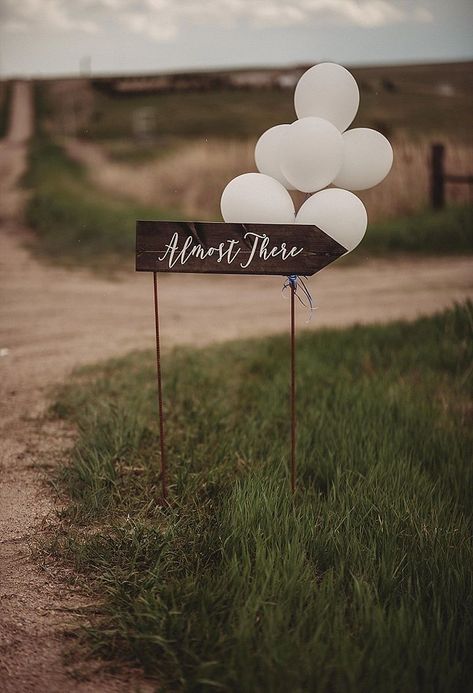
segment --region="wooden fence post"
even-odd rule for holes
[[[445,183],[444,158],[445,148],[443,144],[437,143],[432,145],[431,154],[431,204],[434,209],[440,209],[444,207],[445,201]]]

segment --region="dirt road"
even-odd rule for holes
[[[23,198],[16,183],[25,167],[26,142],[31,132],[31,93],[27,83],[15,85],[12,127],[8,139],[0,144],[0,298],[0,425],[2,473],[0,504],[0,596],[3,615],[0,634],[0,654],[3,659],[3,690],[9,692],[146,690],[147,684],[132,674],[116,678],[99,674],[87,682],[74,681],[62,657],[65,644],[63,633],[78,623],[84,598],[79,593],[65,588],[55,575],[56,567],[35,561],[31,549],[42,527],[50,522],[54,514],[54,503],[43,483],[41,466],[52,466],[64,453],[71,440],[71,432],[42,419],[51,386],[64,380],[73,367],[138,348],[153,347],[151,275],[129,273],[117,281],[107,281],[84,271],[73,272],[39,263],[23,248],[30,232],[19,223]],[[319,307],[309,326],[305,325],[306,313],[301,309],[299,320],[300,329],[417,317],[473,295],[473,261],[469,258],[435,259],[369,262],[350,268],[329,268],[309,282]],[[288,304],[281,295],[279,278],[203,277],[169,275],[160,280],[163,347],[186,343],[200,345],[215,341],[287,330]]]
[[[64,571],[59,575],[57,565],[37,555],[36,542],[54,519],[57,506],[51,492],[44,483],[44,469],[52,467],[65,453],[71,441],[71,432],[58,425],[44,420],[49,385],[64,377],[75,359],[64,351],[70,349],[71,327],[74,323],[75,294],[92,303],[98,298],[80,290],[80,279],[71,295],[67,289],[68,274],[39,266],[21,246],[30,233],[19,224],[24,195],[17,183],[26,166],[26,145],[32,129],[31,89],[27,83],[16,83],[14,90],[13,116],[8,138],[0,143],[0,546],[0,691],[7,693],[37,693],[146,691],[155,689],[138,672],[124,671],[119,677],[103,673],[100,662],[77,661],[75,656],[64,657],[71,645],[68,636],[86,617],[88,602],[78,587],[66,586]],[[101,349],[97,342],[86,351],[94,360]],[[63,319],[69,311],[69,326]],[[62,337],[69,342],[59,347]],[[59,358],[57,370],[53,363],[61,353]],[[81,332],[77,324],[73,332]]]

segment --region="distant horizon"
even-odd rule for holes
[[[328,58],[322,58],[319,60],[282,63],[263,63],[251,65],[245,63],[238,65],[209,66],[169,69],[149,69],[111,72],[104,71],[78,72],[23,74],[14,74],[6,76],[0,74],[0,82],[42,79],[48,80],[61,79],[86,79],[135,76],[146,76],[196,73],[210,73],[248,71],[279,69],[295,69],[301,67],[306,67],[324,62],[338,62]],[[473,55],[462,58],[442,59],[429,58],[416,60],[398,61],[394,60],[374,62],[364,61],[356,62],[343,62],[344,66],[350,69],[393,67],[408,67],[463,64],[473,63]]]

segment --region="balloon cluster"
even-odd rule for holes
[[[354,77],[342,66],[332,63],[322,63],[308,69],[297,83],[294,100],[297,120],[291,124],[277,125],[264,132],[256,144],[255,161],[259,173],[246,173],[230,181],[223,192],[221,200],[222,216],[226,222],[253,223],[292,223],[316,225],[350,251],[361,241],[367,226],[367,213],[362,202],[352,191],[364,190],[381,182],[391,169],[393,153],[390,143],[381,133],[369,128],[347,129],[356,115],[359,104],[359,91]],[[310,194],[297,213],[288,190],[297,190]]]

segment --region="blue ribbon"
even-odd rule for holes
[[[309,312],[308,322],[312,319],[312,314],[317,308],[314,304],[312,296],[304,280],[308,277],[303,278],[297,275],[293,274],[287,277],[282,288],[283,293],[289,287],[294,290],[294,294],[298,300]],[[302,299],[300,295],[299,290],[302,292]]]

